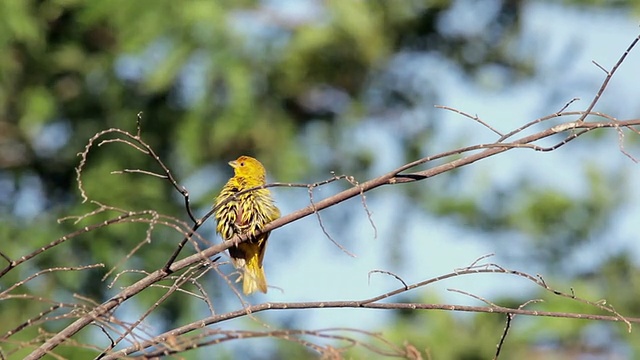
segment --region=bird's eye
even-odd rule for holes
[[[244,166],[245,164],[246,163],[242,162],[241,161],[240,166]]]

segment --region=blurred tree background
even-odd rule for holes
[[[204,214],[231,172],[225,163],[243,153],[258,157],[269,170],[269,179],[286,182],[311,182],[328,178],[331,171],[352,175],[362,181],[420,157],[489,140],[475,135],[476,124],[432,108],[452,98],[444,95],[443,71],[468,83],[478,92],[499,94],[531,82],[541,82],[541,99],[529,119],[506,115],[501,129],[509,131],[540,115],[553,113],[575,95],[588,101],[597,91],[598,82],[580,81],[560,89],[551,80],[576,61],[569,47],[553,59],[557,74],[544,73],[536,55],[546,50],[544,36],[524,36],[526,14],[533,11],[593,15],[603,13],[638,19],[639,3],[631,0],[606,2],[581,0],[559,2],[418,0],[396,1],[162,1],[0,0],[0,193],[0,250],[15,259],[83,226],[55,220],[92,211],[96,206],[81,202],[74,169],[89,138],[101,130],[115,127],[135,132],[136,113],[143,111],[142,135],[190,192],[199,214]],[[614,220],[632,210],[634,165],[618,152],[614,133],[579,139],[572,149],[580,178],[571,184],[554,183],[554,173],[568,157],[556,169],[547,163],[543,180],[500,158],[474,165],[481,170],[461,169],[421,183],[377,191],[368,195],[378,229],[378,264],[418,280],[438,274],[417,273],[416,240],[427,254],[437,231],[415,225],[441,220],[459,231],[444,234],[453,247],[463,234],[476,234],[484,249],[500,253],[502,261],[523,266],[595,300],[605,297],[621,314],[640,315],[640,259],[627,247],[615,247],[603,252],[605,238],[630,236],[611,231],[622,226]],[[0,279],[1,290],[41,269],[103,262],[107,269],[51,275],[32,283],[42,297],[72,302],[74,292],[101,302],[114,293],[99,279],[144,237],[145,224],[127,224],[89,233],[41,255]],[[377,320],[368,323],[401,345],[406,340],[435,359],[490,359],[504,326],[504,317],[488,314],[472,315],[435,312],[366,313]],[[560,319],[521,319],[504,348],[506,358],[575,358],[584,353],[605,358],[640,357],[637,331],[629,335],[623,325]],[[90,199],[129,210],[153,209],[188,221],[183,201],[168,182],[138,174],[108,175],[117,169],[158,169],[153,160],[120,143],[92,149],[82,178]],[[328,210],[324,219],[335,236],[359,254],[373,250],[366,243],[372,236],[358,200]],[[266,269],[286,293],[292,287],[282,275],[293,265],[278,260],[309,251],[300,236],[301,227],[286,227],[273,234]],[[234,346],[216,346],[221,358],[298,358],[315,356],[295,343],[274,342],[252,349],[242,348],[242,339]],[[162,265],[180,239],[176,233],[158,230],[153,241],[122,267],[153,270]],[[195,299],[175,297],[149,321],[154,332],[161,332],[203,315]],[[36,314],[46,307],[41,303],[13,299],[0,303],[0,334],[20,323],[23,314]],[[305,312],[264,315],[276,327],[310,328],[316,324]],[[514,286],[490,299],[516,306],[543,293]],[[307,193],[275,189],[283,214],[308,204]],[[222,309],[240,306],[224,283],[212,276],[210,293]],[[351,259],[332,249],[332,259],[318,259],[306,269],[310,277],[339,262],[347,269]],[[624,162],[606,168],[588,154],[591,149],[606,149]],[[551,300],[539,307],[546,310],[587,311],[581,306]],[[617,102],[606,103],[613,116],[636,114],[640,106],[636,98],[620,115]],[[67,346],[59,353],[69,358],[82,358],[96,353]],[[407,301],[448,301],[435,295],[416,290]],[[18,333],[12,341],[28,341],[38,336],[35,330]],[[459,97],[451,104],[471,113],[478,111]],[[144,294],[136,299],[139,307],[149,306],[156,298]],[[304,230],[324,238],[313,219]],[[44,326],[49,331],[56,332],[67,323],[61,320]],[[184,356],[205,359],[210,350],[196,350]],[[371,356],[365,349],[350,352],[355,359]],[[330,185],[319,197],[350,185]],[[88,332],[78,335],[91,343],[109,342],[87,340],[100,334]],[[210,225],[201,234],[217,242]],[[309,292],[309,299],[322,300],[322,293]],[[448,269],[469,265],[450,260]],[[337,295],[344,289],[339,284],[329,285]],[[639,72],[637,62],[625,65]],[[256,326],[246,322],[231,327]],[[468,262],[484,253],[473,253]],[[340,326],[360,327],[357,322]]]

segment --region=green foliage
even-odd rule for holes
[[[275,180],[319,179],[347,164],[355,164],[346,170],[366,172],[375,165],[375,153],[353,148],[348,135],[366,116],[414,110],[417,99],[405,83],[391,76],[379,80],[399,53],[436,53],[473,79],[485,66],[499,66],[514,80],[533,75],[535,66],[515,50],[514,39],[520,30],[524,2],[500,1],[478,34],[454,33],[443,20],[455,3],[447,0],[407,1],[325,1],[311,15],[277,16],[263,3],[252,1],[162,1],[0,0],[0,189],[0,252],[14,260],[83,227],[112,219],[122,213],[105,211],[74,224],[73,219],[58,223],[55,219],[96,210],[92,203],[81,204],[75,168],[89,138],[107,128],[119,128],[136,134],[136,114],[142,112],[142,138],[158,152],[180,182],[245,153],[259,157]],[[612,191],[608,183],[624,174],[605,175],[594,166],[585,172],[589,191],[582,197],[525,182],[509,193],[486,188],[477,195],[461,196],[452,188],[428,192],[406,189],[408,197],[420,200],[425,211],[486,232],[516,231],[530,239],[531,256],[558,265],[567,251],[589,243],[608,223],[616,207],[624,203],[625,182]],[[145,242],[150,227],[143,221],[106,227],[71,239],[1,277],[0,291],[42,269],[103,263],[106,267],[87,271],[69,271],[37,279],[38,296],[76,302],[71,294],[78,293],[100,303],[112,295],[102,277],[138,244],[142,249],[118,267],[152,271],[162,265],[182,235],[162,225],[151,229],[151,245]],[[182,201],[168,181],[139,174],[111,174],[126,169],[161,172],[155,160],[121,142],[100,143],[123,136],[111,133],[91,147],[81,179],[89,198],[128,211],[153,210],[189,222]],[[440,359],[491,358],[505,319],[490,315],[460,316],[445,312],[397,313],[385,330],[398,345],[406,341]],[[640,305],[632,293],[617,290],[640,286],[637,266],[622,254],[601,264],[602,277],[584,284],[584,292],[610,296],[620,310],[638,313]],[[50,308],[49,302],[2,300],[0,335],[24,321]],[[422,155],[424,144],[438,140],[430,124],[409,135],[398,135],[404,158],[410,161]],[[190,305],[193,297],[173,297],[160,317],[166,328],[200,316]],[[584,326],[571,322],[544,320],[524,331],[533,337],[551,328],[559,339],[575,338]],[[191,199],[199,215],[207,211],[212,199],[227,174],[218,172],[200,177],[205,184],[199,198]],[[510,337],[505,358],[519,358],[531,343],[525,335]],[[72,359],[95,356],[95,351],[81,350],[71,344],[59,353]],[[152,288],[132,306],[147,308],[164,292]],[[292,351],[285,344],[272,351],[292,358],[311,354],[297,345]],[[29,329],[18,334],[10,346],[36,338],[36,331]],[[69,324],[66,320],[45,325],[52,333]],[[125,284],[141,275],[124,273],[116,285]],[[372,92],[382,95],[377,106],[368,97]],[[615,6],[638,6],[633,1],[618,1]],[[89,331],[77,337],[78,342],[93,338]],[[34,201],[21,200],[28,193],[37,194]],[[492,206],[510,198],[510,207]],[[10,355],[19,359],[28,353],[23,350]],[[598,1],[571,2],[589,6]],[[4,352],[16,349],[0,343]],[[320,165],[308,159],[321,158]],[[217,301],[225,298],[215,291]]]

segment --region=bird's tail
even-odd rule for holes
[[[264,270],[261,263],[260,259],[258,255],[259,251],[251,254],[247,254],[246,265],[245,263],[243,278],[243,292],[248,295],[258,290],[264,293],[268,292],[267,291],[267,284]]]
[[[266,247],[266,236],[260,242],[244,242],[235,247],[228,248],[231,256],[234,266],[242,272],[243,286],[243,292],[248,295],[258,290],[264,293],[267,293],[267,284],[265,275],[262,264]]]

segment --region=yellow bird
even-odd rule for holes
[[[214,215],[217,222],[217,231],[224,240],[230,240],[237,234],[249,233],[252,238],[228,249],[234,266],[241,271],[243,282],[243,292],[248,295],[258,290],[267,293],[267,284],[263,267],[263,262],[269,233],[262,233],[256,237],[252,235],[260,230],[268,223],[280,217],[280,211],[275,205],[269,189],[260,189],[247,192],[232,198],[238,192],[266,184],[266,171],[262,164],[254,158],[247,156],[241,156],[228,164],[234,169],[234,176],[230,178],[215,201],[215,207],[219,207]]]

